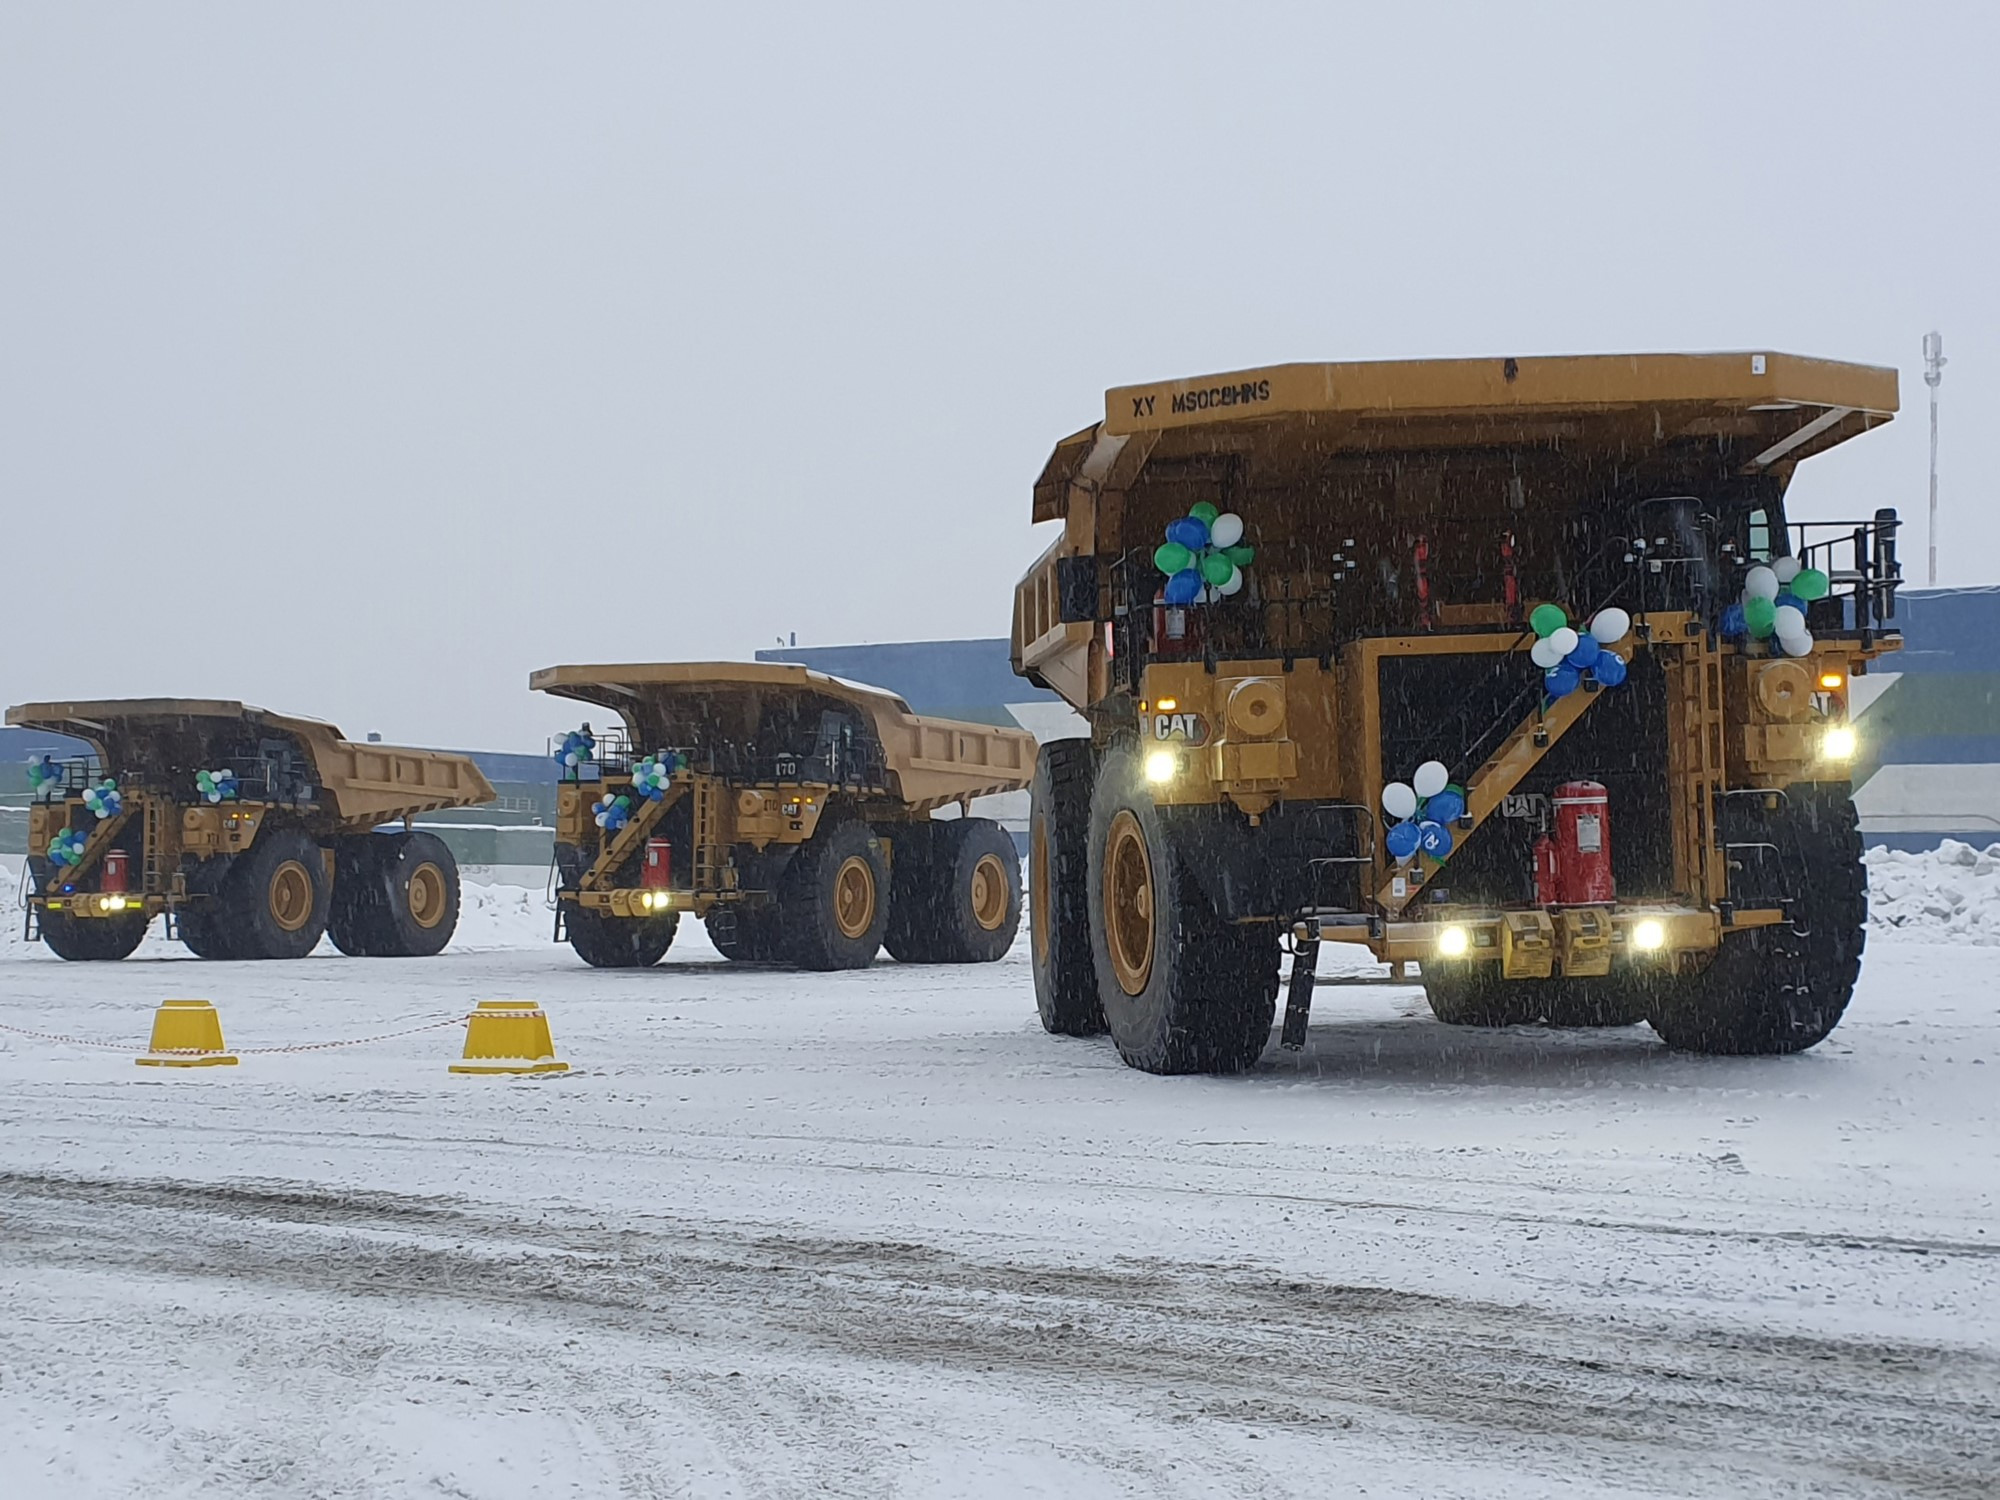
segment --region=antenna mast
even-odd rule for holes
[[[1940,332],[1932,331],[1923,340],[1925,367],[1924,379],[1930,391],[1930,453],[1928,551],[1928,583],[1934,588],[1937,583],[1938,499],[1937,457],[1938,453],[1938,393],[1943,367],[1947,362],[1942,353],[1942,341]]]

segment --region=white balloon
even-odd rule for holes
[[[1531,659],[1535,665],[1546,671],[1557,665],[1567,653],[1559,649],[1552,637],[1538,639],[1530,649]]]
[[[1770,566],[1774,575],[1781,584],[1790,584],[1803,567],[1802,561],[1795,557],[1788,556],[1775,559]]]
[[[1221,513],[1210,525],[1210,540],[1215,547],[1224,549],[1237,545],[1241,540],[1244,530],[1244,524],[1241,517],[1234,513]]]
[[[1558,659],[1566,656],[1577,648],[1579,641],[1578,633],[1571,627],[1565,626],[1552,632],[1546,639],[1556,648]]]
[[[1244,587],[1245,577],[1243,570],[1239,568],[1233,571],[1228,581],[1218,587],[1217,592],[1224,597],[1236,595]]]
[[[1780,605],[1775,612],[1775,633],[1781,641],[1788,640],[1799,635],[1806,633],[1806,619],[1803,611],[1793,605]]]
[[[1394,782],[1385,786],[1382,793],[1382,804],[1385,812],[1391,817],[1399,821],[1413,817],[1416,811],[1418,799],[1417,793],[1410,785],[1400,782]]]
[[[1787,655],[1795,657],[1808,655],[1813,651],[1815,643],[1809,631],[1802,630],[1796,636],[1780,639],[1779,644]]]
[[[1631,629],[1631,618],[1628,612],[1619,607],[1607,607],[1596,614],[1589,627],[1592,635],[1601,645],[1609,646],[1623,640]]]
[[[1746,575],[1744,589],[1744,598],[1775,598],[1780,589],[1777,575],[1770,567],[1759,565],[1751,568]]]
[[[1420,798],[1429,798],[1444,790],[1449,781],[1449,770],[1442,762],[1431,760],[1420,765],[1412,779],[1415,792]]]

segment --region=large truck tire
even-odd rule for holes
[[[206,960],[225,960],[234,957],[227,939],[226,925],[217,903],[212,902],[199,907],[183,908],[176,913],[175,923],[179,940],[196,957]]]
[[[906,866],[900,854],[893,868],[891,906],[884,944],[899,962],[956,964],[997,961],[1007,953],[1018,931],[1021,912],[1020,861],[1011,838],[999,824],[983,817],[933,821],[927,846]],[[894,847],[919,852],[918,841],[905,838]]]
[[[776,914],[770,907],[738,901],[729,907],[716,906],[705,920],[711,944],[729,961],[746,963],[766,963],[776,961],[779,956],[780,936]],[[729,920],[721,919],[726,912]]]
[[[585,963],[595,968],[646,968],[657,964],[672,945],[678,927],[679,913],[643,918],[624,918],[607,915],[569,903],[565,911],[565,931],[572,948]]]
[[[222,883],[218,916],[222,937],[232,957],[247,959],[295,959],[309,954],[325,932],[332,886],[319,846],[302,829],[265,828],[247,852],[236,857]]]
[[[1216,916],[1173,845],[1143,780],[1137,747],[1123,743],[1100,757],[1091,799],[1088,878],[1092,957],[1109,1031],[1127,1065],[1158,1074],[1238,1073],[1254,1064],[1269,1042],[1279,983],[1279,943],[1274,923],[1226,924]]]
[[[383,846],[378,856],[385,902],[376,923],[376,956],[425,957],[437,955],[449,942],[455,930],[461,903],[461,880],[454,855],[440,838],[428,832],[415,831],[379,836]]]
[[[1841,1020],[1859,974],[1867,910],[1866,874],[1857,817],[1846,785],[1793,785],[1780,809],[1766,816],[1762,836],[1776,847],[1776,857],[1794,896],[1790,921],[1726,936],[1708,967],[1665,990],[1649,1020],[1655,1031],[1675,1049],[1721,1055],[1770,1055],[1804,1051],[1822,1041]]]
[[[39,922],[42,939],[48,948],[66,961],[116,961],[129,956],[144,938],[148,922],[143,913],[107,918],[76,917],[64,912],[43,910]]]
[[[1088,871],[1089,832],[1095,751],[1089,739],[1053,740],[1040,746],[1031,787],[1031,803],[1028,893],[1031,959],[1039,1015],[1045,1030],[1055,1035],[1092,1036],[1107,1029],[1092,952]]]
[[[941,961],[942,943],[936,887],[937,830],[947,825],[929,818],[877,830],[889,840],[891,858],[889,909],[882,945],[897,962],[908,964],[927,964]]]
[[[384,905],[383,874],[378,836],[371,834],[342,837],[336,843],[334,884],[329,904],[327,934],[338,950],[349,957],[375,956],[382,940],[378,928]]]
[[[782,878],[779,904],[784,958],[802,968],[825,971],[867,967],[880,950],[889,912],[890,874],[880,841],[867,824],[844,819],[829,826],[823,823],[812,839],[800,847]]]

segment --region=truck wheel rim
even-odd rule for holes
[[[834,886],[834,902],[836,923],[843,936],[851,940],[863,937],[873,924],[876,902],[875,880],[868,862],[858,855],[846,859],[837,871]]]
[[[1150,978],[1155,942],[1155,903],[1150,858],[1142,828],[1131,810],[1122,810],[1113,818],[1106,843],[1104,881],[1104,924],[1115,977],[1126,994],[1134,997],[1143,992]]]
[[[297,932],[306,926],[311,916],[313,904],[313,884],[310,874],[302,863],[296,860],[286,860],[274,872],[268,889],[267,904],[272,920],[285,932]]]
[[[1048,959],[1050,922],[1049,907],[1053,894],[1050,884],[1050,865],[1047,833],[1042,818],[1036,817],[1031,828],[1031,867],[1030,918],[1031,940],[1036,961],[1045,965]]]
[[[988,853],[979,859],[973,872],[971,886],[972,913],[977,924],[985,931],[996,931],[1004,924],[1009,904],[1009,893],[1004,867],[997,856]]]
[[[431,862],[423,862],[413,872],[409,881],[408,903],[409,915],[417,926],[426,930],[435,929],[443,919],[446,905],[444,876],[438,866]]]

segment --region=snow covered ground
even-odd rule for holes
[[[111,1050],[0,1033],[0,1427],[10,1496],[255,1494],[277,1496],[1991,1495],[2000,1464],[2000,1016],[1991,954],[1973,944],[1876,932],[1850,1018],[1826,1045],[1797,1059],[1692,1059],[1668,1053],[1647,1030],[1462,1032],[1434,1024],[1413,987],[1324,985],[1308,1046],[1236,1079],[1155,1079],[1124,1070],[1107,1042],[1050,1039],[1036,1025],[1024,952],[996,966],[808,975],[724,964],[691,927],[656,971],[592,972],[549,944],[539,892],[471,887],[461,945],[437,960],[202,964],[156,938],[123,965],[71,965],[0,938],[0,1022],[137,1048],[160,998],[213,998],[242,1066],[163,1075]],[[248,1048],[356,1038],[518,996],[545,1002],[571,1074],[534,1081],[449,1076],[459,1034],[444,1028],[350,1049],[250,1054]],[[1942,861],[1911,878],[1982,890],[1990,875]]]

